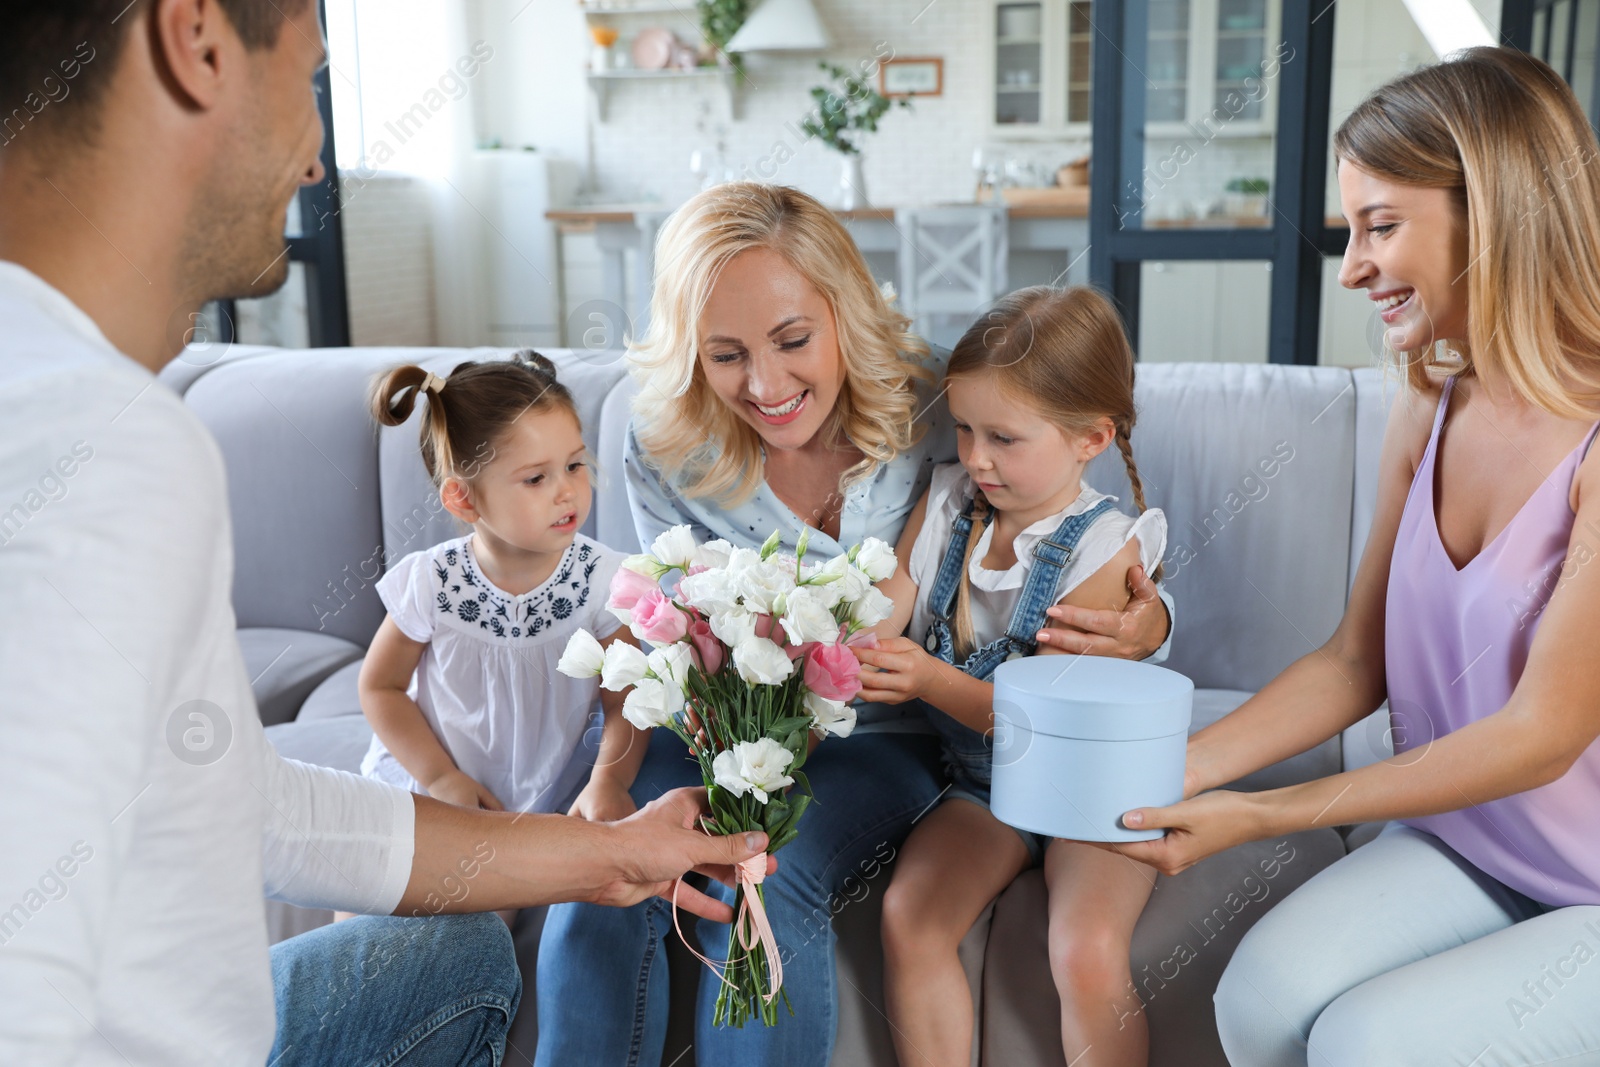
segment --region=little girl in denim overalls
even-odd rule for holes
[[[1147,1038],[1128,970],[1132,928],[1149,894],[1153,871],[1084,843],[1051,840],[1001,824],[989,810],[993,720],[991,675],[1005,659],[1048,652],[1035,641],[1054,603],[1120,611],[1128,605],[1127,570],[1140,564],[1157,577],[1167,529],[1162,512],[1146,508],[1132,453],[1134,359],[1116,312],[1096,290],[1035,287],[1007,295],[969,329],[954,349],[945,378],[949,407],[957,429],[960,462],[935,467],[929,489],[908,521],[897,554],[904,566],[880,586],[896,603],[895,615],[879,627],[880,650],[863,655],[864,700],[920,700],[941,741],[951,782],[939,805],[918,822],[900,854],[885,900],[883,924],[889,1016],[902,1063],[920,1062],[919,1049],[959,1050],[963,1062],[972,1036],[972,1002],[956,949],[974,922],[1019,872],[1043,861],[1050,890],[1050,957],[1063,1004],[1064,1050],[1070,1063],[1090,1044],[1139,1060]],[[1081,479],[1088,461],[1113,445],[1121,453],[1140,515],[1131,518]]]

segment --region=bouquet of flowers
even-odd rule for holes
[[[804,772],[809,734],[847,736],[856,723],[849,701],[860,691],[859,664],[849,645],[876,645],[870,627],[890,616],[893,602],[873,585],[894,573],[897,563],[891,546],[873,537],[824,562],[806,561],[807,535],[802,535],[794,556],[779,553],[776,531],[759,550],[734,547],[721,539],[697,546],[688,526],[679,525],[658,536],[648,553],[631,557],[619,568],[607,605],[652,652],[618,640],[603,651],[593,635],[581,630],[571,638],[557,669],[573,677],[600,676],[603,688],[628,691],[622,711],[640,729],[667,727],[685,741],[703,773],[711,812],[702,828],[717,835],[764,831],[773,853],[796,837],[800,820],[813,798]],[[764,854],[742,864],[737,875],[734,922],[713,1023],[741,1026],[754,1015],[773,1026],[783,969],[767,915],[761,881],[767,865]],[[660,582],[674,571],[682,572],[668,594]]]

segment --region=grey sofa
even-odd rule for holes
[[[355,682],[363,650],[383,617],[373,584],[389,561],[458,533],[432,492],[417,455],[414,425],[378,432],[364,408],[369,381],[383,367],[414,360],[442,375],[464,358],[494,358],[502,352],[432,349],[279,350],[236,346],[225,351],[187,352],[161,375],[214,431],[227,462],[236,552],[235,607],[240,638],[269,738],[289,757],[355,769],[371,737],[358,708]],[[1141,366],[1135,448],[1148,499],[1170,517],[1167,587],[1178,604],[1171,667],[1191,676],[1196,685],[1195,729],[1230,711],[1290,662],[1326,639],[1339,619],[1370,520],[1386,403],[1393,390],[1376,371],[1208,363]],[[1276,901],[1373,832],[1364,828],[1320,829],[1237,848],[1159,882],[1135,934],[1133,975],[1151,1027],[1152,1063],[1160,1067],[1223,1065],[1210,996],[1238,940]],[[1044,883],[1037,870],[1021,876],[980,920],[961,946],[979,1022],[971,1061],[1001,1067],[1062,1064],[1057,1002],[1046,953]],[[619,469],[631,390],[619,352],[548,351],[576,398],[601,475],[586,532],[620,549],[637,546]],[[882,1004],[877,924],[884,873],[836,901],[840,1006],[835,1065],[893,1064],[894,1057]],[[1240,788],[1266,788],[1365,764],[1389,754],[1382,711],[1335,740],[1249,777]],[[542,913],[530,909],[515,928],[526,987],[507,1062],[531,1062],[535,1039],[533,963]],[[684,1063],[694,1035],[688,1005],[700,971],[685,952],[672,956],[675,1008],[664,1064]],[[268,903],[269,924],[276,939],[325,922],[329,915]],[[1132,505],[1115,456],[1095,461],[1089,480]],[[1108,1011],[1141,1010],[1132,998]]]

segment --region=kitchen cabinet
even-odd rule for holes
[[[1182,135],[1200,126],[1228,135],[1261,135],[1273,131],[1274,95],[1258,84],[1277,47],[1281,0],[1149,0],[1146,118],[1149,136]],[[1088,138],[1092,116],[1091,63],[1094,37],[1089,0],[993,0],[988,26],[990,128],[996,140]]]
[[[1267,358],[1271,278],[1270,263],[1258,261],[1149,261],[1142,264],[1138,358],[1142,362],[1265,362]]]

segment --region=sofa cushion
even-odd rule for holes
[[[597,427],[598,453],[598,478],[595,490],[597,523],[596,538],[605,544],[620,551],[631,553],[645,550],[639,543],[627,494],[623,463],[627,435],[631,422],[631,403],[638,387],[631,377],[625,376],[616,383],[603,406]]]
[[[1227,961],[1248,929],[1277,901],[1345,854],[1342,839],[1332,829],[1317,829],[1274,840],[1251,842],[1212,856],[1175,877],[1157,876],[1156,886],[1135,928],[1132,949],[1132,978],[1150,1024],[1150,1067],[1228,1067],[1217,1036],[1211,997]],[[1059,1000],[1049,966],[1047,931],[1047,893],[1042,871],[1035,869],[1015,880],[996,903],[984,966],[983,1063],[990,1065],[1063,1065]],[[1138,1002],[1130,1001],[1103,1010],[1139,1011]]]
[[[379,546],[378,472],[372,420],[365,407],[373,363],[371,354],[350,350],[274,351],[220,363],[189,385],[184,398],[217,439],[226,463],[235,557],[233,602],[239,626],[302,629],[336,636],[365,646],[381,621],[383,612],[364,569]]]
[[[1248,791],[1257,791],[1282,787],[1338,773],[1341,769],[1341,738],[1335,737],[1307,750],[1227,784],[1226,788]],[[1197,689],[1194,695],[1193,714],[1190,729],[1190,735],[1219,720],[1237,708],[1254,694],[1237,690]]]
[[[330,634],[301,630],[253,627],[239,629],[237,634],[262,722],[268,726],[293,720],[306,697],[331,674],[340,668],[360,659],[364,653],[360,646]]]
[[[1275,365],[1140,364],[1136,391],[1139,419],[1131,441],[1148,502],[1168,515],[1167,588],[1176,602],[1176,627],[1169,665],[1204,687],[1257,690],[1295,659],[1326,641],[1341,615],[1345,597],[1351,520],[1354,402],[1347,369]],[[1119,452],[1110,448],[1092,462],[1085,479],[1099,490],[1119,496],[1126,511],[1134,507]]]
[[[332,673],[312,691],[302,704],[298,721],[310,721],[353,716],[362,717],[358,693],[358,680],[362,660],[357,660]]]
[[[1382,443],[1390,407],[1403,385],[1403,379],[1395,372],[1386,373],[1379,368],[1362,368],[1354,371],[1352,377],[1355,401],[1354,443],[1355,447],[1352,524],[1349,565],[1349,585],[1352,589],[1359,561],[1365,547],[1375,509]]]
[[[284,723],[266,728],[265,734],[280,755],[286,758],[359,774],[360,764],[368,749],[372,735],[371,728],[362,716],[340,716],[336,717]]]

